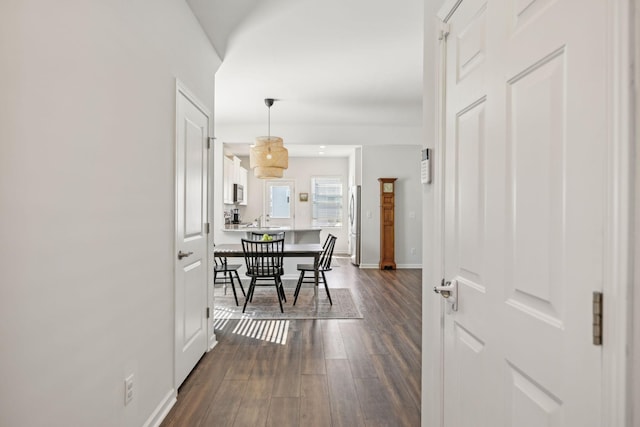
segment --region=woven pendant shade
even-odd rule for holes
[[[250,167],[253,171],[255,176],[260,179],[277,178],[282,178],[284,169],[288,169],[288,150],[283,145],[283,139],[279,137],[264,137],[256,137],[256,144],[250,148]]]

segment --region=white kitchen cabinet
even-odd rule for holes
[[[246,206],[247,205],[248,187],[248,170],[240,166],[239,171],[239,184],[243,186],[244,191],[243,192],[243,199],[241,203],[240,201],[240,205]]]
[[[235,170],[234,163],[233,159],[229,158],[225,156],[223,164],[223,204],[233,204],[233,187],[235,175]]]
[[[243,186],[244,190],[243,194],[244,194],[243,200],[238,204],[247,206],[247,193],[248,173],[247,169],[241,167],[241,162],[239,158],[235,156],[231,158],[224,156],[223,173],[223,204],[234,204],[234,184],[238,184]]]

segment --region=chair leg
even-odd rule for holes
[[[275,277],[274,278],[274,282],[278,298],[280,309],[282,313],[284,312],[283,309],[282,300],[280,292],[279,281],[279,277],[277,276]]]
[[[332,301],[328,286],[324,271],[321,271],[322,277],[327,295],[330,302],[330,305],[332,305]]]
[[[253,295],[253,293],[255,286],[255,278],[252,278],[248,289],[247,294],[245,298],[245,302],[243,308],[243,313],[245,312],[248,301],[249,302]]]
[[[279,287],[280,289],[282,298],[285,303],[287,302],[286,296],[283,283],[281,276],[278,276]]]
[[[242,281],[241,281],[239,276],[237,270],[234,270],[235,275],[238,282],[240,286],[243,296],[246,296],[245,291],[242,284]]]
[[[218,273],[214,268],[214,288],[216,283]]]
[[[230,283],[232,288],[232,289],[235,301],[237,306],[239,305],[236,291],[234,282],[233,275],[230,271],[229,274]]]
[[[297,284],[296,289],[294,293],[294,300],[293,305],[295,305],[297,301],[303,280],[305,276],[305,270],[301,271],[299,279]]]

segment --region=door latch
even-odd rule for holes
[[[440,286],[436,286],[433,288],[434,292],[439,294],[450,304],[453,311],[457,311],[458,307],[458,284],[457,280],[447,281],[446,283],[443,278]]]

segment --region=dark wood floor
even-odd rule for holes
[[[334,269],[327,277],[330,288],[350,287],[364,319],[334,320],[291,320],[286,346],[232,334],[236,321],[231,321],[217,333],[218,345],[204,356],[179,390],[177,402],[161,426],[419,426],[421,394],[421,270],[399,270],[395,271],[361,270],[352,266],[346,258],[334,258]]]

